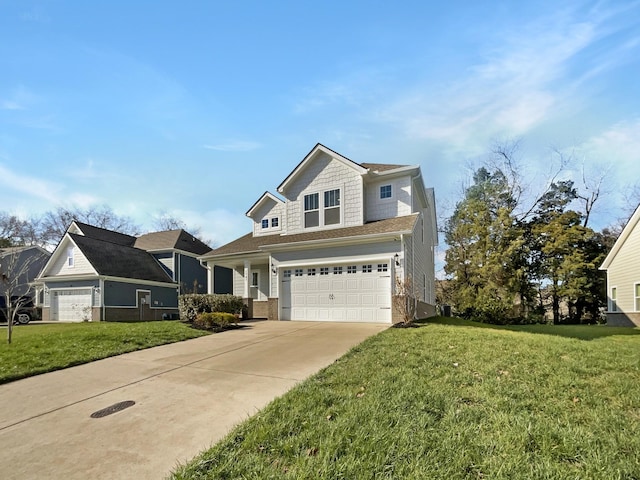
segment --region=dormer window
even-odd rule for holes
[[[380,187],[380,199],[387,199],[392,198],[392,185],[384,185]]]
[[[277,217],[275,217],[271,219],[271,227],[274,228],[279,226],[279,218]]]
[[[267,219],[263,219],[261,223],[262,228],[264,229],[269,228],[269,220]]]

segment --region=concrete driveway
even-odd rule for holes
[[[371,324],[261,321],[248,323],[246,328],[140,351],[26,379],[0,386],[0,458],[3,479],[162,479],[180,462],[185,462],[223,437],[230,429],[302,380],[329,364],[366,338],[383,330],[387,326]],[[124,401],[134,401],[136,405],[100,418],[90,418],[92,413]]]

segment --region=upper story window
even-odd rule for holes
[[[380,199],[383,199],[392,198],[392,185],[384,185],[380,187]]]
[[[609,311],[614,312],[618,311],[617,304],[617,287],[611,287],[610,300]]]
[[[267,219],[263,219],[261,223],[262,228],[265,229],[269,227],[269,220]]]
[[[305,228],[315,227],[319,226],[319,196],[318,192],[313,194],[309,194],[304,196],[304,224]]]
[[[324,192],[324,224],[329,225],[340,224],[340,189],[336,189]]]
[[[73,247],[69,247],[67,250],[67,264],[69,267],[73,267],[74,265],[74,249]]]
[[[277,217],[275,217],[271,219],[271,226],[272,228],[280,226],[279,225],[279,218]]]
[[[304,196],[304,228],[310,228],[329,225],[336,225],[341,223],[341,193],[340,189],[334,189],[323,192],[322,196],[318,193],[308,194]]]

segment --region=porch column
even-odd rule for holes
[[[248,260],[244,260],[244,268],[243,287],[244,285],[243,300],[247,308],[248,318],[253,318],[253,300],[250,293],[250,286],[251,266],[251,262]]]
[[[215,291],[214,278],[215,269],[215,265],[208,262],[207,263],[207,273],[208,277],[207,286],[207,293],[212,295]]]

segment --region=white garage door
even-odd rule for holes
[[[82,322],[85,318],[90,318],[91,299],[92,289],[71,289],[69,290],[56,290],[52,291],[51,308],[51,320],[74,321]]]
[[[374,264],[326,265],[287,269],[283,269],[280,293],[281,320],[337,321],[391,323],[391,276],[388,263]]]

